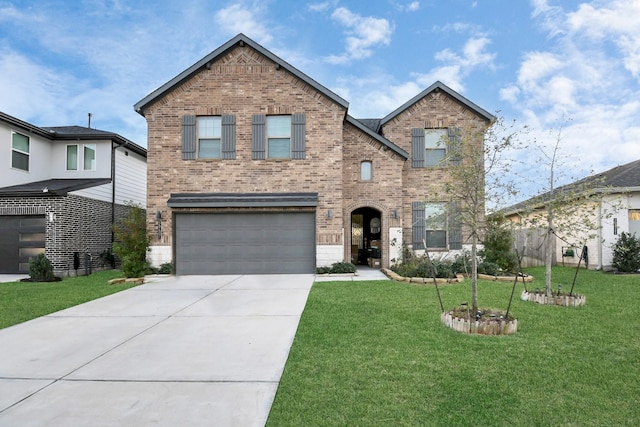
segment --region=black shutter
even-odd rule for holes
[[[412,244],[414,250],[425,249],[424,245],[424,241],[426,237],[425,232],[425,206],[424,202],[412,202]]]
[[[417,168],[421,168],[425,166],[425,134],[424,129],[420,128],[414,128],[411,130],[412,140],[412,167]]]
[[[223,115],[221,118],[221,153],[222,159],[235,159],[236,155],[235,140],[236,140],[235,119],[235,115]]]
[[[306,129],[305,114],[293,114],[291,117],[291,135],[292,155],[292,159],[305,159],[306,155]]]
[[[196,115],[184,115],[182,122],[182,160],[192,160],[196,158]]]
[[[448,137],[448,141],[447,148],[450,165],[454,166],[458,166],[460,164],[462,157],[462,142],[461,137],[460,128],[455,128],[451,127],[447,129]]]
[[[266,159],[266,125],[265,127],[266,119],[266,115],[253,115],[252,122],[252,159],[257,160]]]
[[[462,249],[462,234],[461,217],[460,206],[459,202],[455,201],[451,201],[449,205],[449,222],[448,231],[449,249],[452,250]]]

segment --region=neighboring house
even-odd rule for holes
[[[552,260],[557,264],[574,265],[578,263],[582,247],[574,241],[586,240],[588,268],[610,270],[613,257],[613,246],[623,231],[640,237],[640,159],[558,188],[557,192],[569,192],[578,188],[588,188],[590,193],[596,195],[587,202],[578,205],[574,218],[586,218],[595,225],[594,237],[587,239],[586,231],[573,238],[565,238],[564,233],[558,232],[555,238]],[[526,219],[534,215],[540,216],[544,209],[544,201],[549,199],[549,192],[507,208],[503,211],[513,223],[527,224]],[[540,229],[536,232],[528,234],[529,242],[525,255],[528,265],[542,265],[545,258],[542,237],[544,230]],[[522,230],[519,234],[526,235],[528,230]]]
[[[148,180],[147,217],[148,231],[153,237],[150,258],[154,265],[174,261],[177,274],[294,273],[313,273],[317,267],[344,260],[384,267],[400,255],[402,242],[420,252],[424,240],[431,251],[445,252],[462,249],[464,237],[459,226],[442,215],[443,209],[455,195],[436,194],[432,186],[447,177],[447,167],[439,161],[446,156],[446,146],[437,144],[443,135],[458,138],[457,128],[469,122],[484,130],[493,120],[493,116],[438,81],[383,119],[358,120],[349,115],[347,101],[240,33],[134,105],[136,111],[148,120]]]
[[[82,271],[86,265],[87,253],[91,255],[92,266],[97,265],[99,254],[109,250],[113,241],[112,224],[128,213],[127,202],[133,202],[143,207],[146,203],[146,149],[116,134],[95,129],[77,126],[61,127],[38,127],[0,112],[0,156],[5,162],[0,168],[0,273],[29,273],[29,257],[44,253],[51,261],[57,275],[71,273],[79,260]]]

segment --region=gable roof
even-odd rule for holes
[[[276,68],[280,66],[321,93],[343,108],[348,109],[348,102],[316,81],[266,49],[245,35],[241,33],[236,36],[221,46],[210,53],[190,67],[136,103],[134,106],[135,111],[144,117],[144,109],[149,105],[158,99],[164,96],[185,81],[204,68],[208,67],[211,63],[231,49],[238,45],[242,46],[247,45],[276,64]]]
[[[139,145],[115,133],[96,129],[79,126],[41,127],[36,126],[0,111],[0,120],[12,126],[37,135],[53,141],[67,141],[74,140],[78,141],[89,140],[110,140],[115,142],[121,146],[125,146],[143,157],[147,158],[147,150]]]
[[[621,193],[629,191],[640,191],[640,159],[626,164],[617,166],[606,171],[578,180],[574,182],[557,188],[555,192],[568,192],[574,189],[578,189],[582,186],[586,186],[593,185],[593,192],[608,193]],[[515,214],[532,205],[541,205],[550,199],[551,193],[546,192],[503,209],[503,212],[508,215]]]
[[[411,99],[400,107],[392,112],[381,120],[378,126],[381,127],[421,100],[430,93],[442,91],[464,106],[468,108],[487,121],[492,122],[496,118],[491,114],[444,84],[438,80],[436,82]]]
[[[38,197],[65,196],[70,192],[85,189],[112,182],[110,178],[94,178],[92,179],[53,179],[22,184],[0,188],[0,197]]]
[[[405,159],[405,160],[409,158],[409,154],[404,150],[398,146],[381,135],[375,132],[362,121],[354,118],[347,114],[346,121],[353,125],[361,131],[373,138]]]

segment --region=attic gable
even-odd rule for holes
[[[217,66],[221,71],[226,67],[240,66],[273,67],[277,70],[283,69],[333,102],[347,110],[349,103],[342,98],[285,61],[264,48],[243,34],[239,34],[160,87],[134,105],[135,111],[144,116],[146,108],[186,83],[204,69],[208,70]],[[248,47],[252,50],[243,49],[242,53],[238,53],[237,48]]]

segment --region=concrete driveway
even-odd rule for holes
[[[306,275],[232,276],[188,276],[153,279],[150,283],[5,329],[0,331],[0,426],[261,426],[265,424],[314,276]]]

